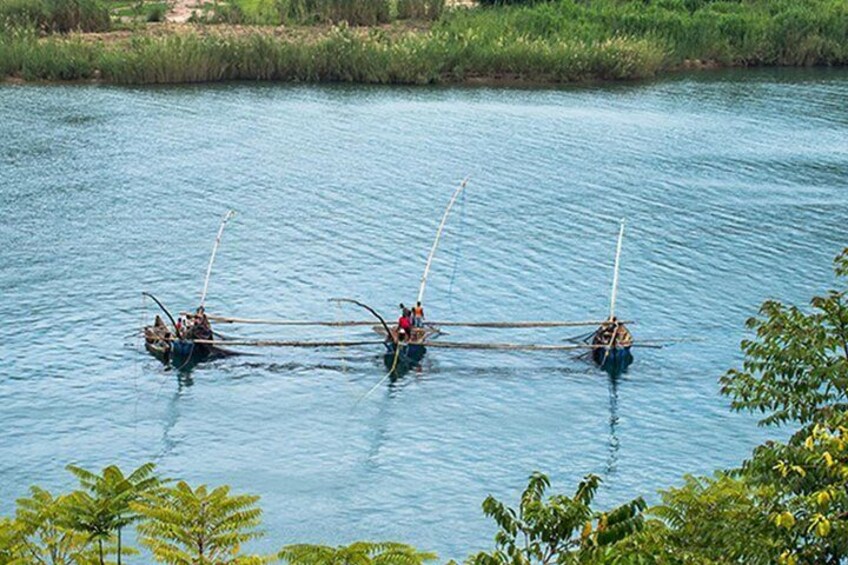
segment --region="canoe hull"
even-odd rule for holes
[[[595,348],[592,353],[592,357],[595,364],[608,372],[615,373],[620,373],[625,371],[633,361],[633,357],[630,346],[615,346],[613,347],[605,347]]]
[[[170,340],[162,338],[162,327],[151,326],[145,329],[146,338],[145,342],[145,349],[161,362],[178,370],[189,370],[199,363],[240,354],[234,351],[208,344],[199,344],[189,339]]]
[[[419,343],[399,343],[400,351],[396,353],[398,345],[392,342],[385,342],[386,349],[383,358],[386,368],[391,370],[394,365],[396,371],[407,370],[419,364],[422,360],[426,353],[426,345]],[[395,358],[397,354],[397,364],[395,367]]]

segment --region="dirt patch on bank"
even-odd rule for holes
[[[126,42],[134,38],[144,37],[149,38],[162,38],[183,35],[189,35],[217,37],[225,37],[257,35],[265,35],[288,41],[309,43],[327,36],[336,27],[329,24],[323,24],[304,26],[259,26],[224,24],[209,24],[165,22],[167,23],[149,23],[128,29],[105,32],[69,34],[69,37],[87,42],[96,42],[109,44]],[[389,36],[400,36],[412,33],[427,33],[431,26],[429,22],[415,21],[399,21],[377,26],[350,27],[351,32],[365,36],[373,33],[377,30]]]

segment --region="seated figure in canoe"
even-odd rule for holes
[[[402,303],[400,304],[401,314],[396,324],[391,331],[392,335],[387,337],[387,341],[393,341],[405,343],[420,343],[424,341],[427,332],[424,327],[423,312],[423,308],[419,305],[413,309],[408,308]]]
[[[423,326],[423,307],[420,311],[422,315],[421,321],[416,320],[415,311],[400,304],[401,314],[395,326],[389,329],[390,333],[385,339],[386,352],[384,356],[386,367],[406,369],[420,362],[426,351],[425,342],[427,335],[427,331]]]
[[[632,355],[630,351],[632,344],[632,335],[625,325],[612,316],[600,326],[593,336],[592,343],[594,347],[592,351],[592,358],[597,365],[607,368],[622,370],[632,362]]]
[[[188,314],[182,337],[188,340],[193,340],[197,339],[204,340],[213,340],[213,333],[210,323],[205,313],[204,306],[199,306],[194,314]]]
[[[144,327],[145,348],[152,354],[167,364],[170,358],[171,344],[173,340],[173,335],[170,328],[164,322],[160,316],[156,314],[153,325]]]
[[[237,352],[225,349],[215,344],[207,343],[197,343],[196,340],[207,341],[213,341],[214,334],[204,309],[201,305],[193,314],[189,313],[175,321],[168,313],[174,328],[170,326],[157,314],[153,324],[144,328],[145,344],[146,349],[165,364],[172,364],[182,369],[191,368],[196,362],[238,354]]]

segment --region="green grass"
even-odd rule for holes
[[[0,74],[32,80],[66,80],[99,77],[117,83],[174,83],[231,80],[265,80],[315,82],[341,82],[422,84],[436,82],[462,81],[474,77],[513,77],[531,80],[560,82],[595,79],[630,79],[653,75],[664,55],[648,42],[621,38],[609,40],[597,45],[574,41],[523,40],[496,46],[483,44],[470,38],[438,33],[408,33],[398,36],[376,33],[361,33],[341,26],[312,41],[292,41],[260,33],[226,36],[174,35],[157,38],[137,38],[125,43],[86,42],[79,38],[39,38],[30,33],[0,34]]]
[[[686,59],[710,60],[729,65],[843,65],[848,63],[848,0],[748,0],[726,1],[694,0],[559,0],[532,4],[445,12],[429,29],[394,27],[356,28],[343,24],[330,29],[302,27],[281,37],[259,31],[226,34],[226,26],[211,34],[169,35],[156,38],[139,34],[130,40],[110,43],[52,36],[43,38],[23,27],[0,27],[0,76],[53,80],[97,78],[122,83],[163,83],[229,80],[330,81],[413,84],[475,80],[518,80],[555,83],[604,79],[638,79],[678,66]],[[256,23],[284,17],[311,22],[365,20],[379,23],[433,8],[441,11],[441,0],[411,0],[415,5],[393,0],[385,16],[376,0],[369,11],[360,11],[366,0],[232,0],[239,3],[240,17]],[[16,14],[26,13],[20,6],[36,6],[40,2],[94,2],[98,0],[0,0],[0,8],[17,5]]]
[[[641,38],[664,46],[673,64],[686,59],[705,59],[732,65],[782,65],[845,64],[848,60],[848,0],[654,0],[638,1],[616,0],[562,0],[522,6],[501,6],[470,11],[459,11],[442,20],[441,30],[459,34],[472,32],[479,36],[508,38],[523,37],[534,39],[569,38],[590,42],[598,42],[617,37]]]

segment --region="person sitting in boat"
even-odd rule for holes
[[[196,311],[192,328],[192,337],[195,339],[211,340],[213,336],[210,323],[205,313],[204,307],[200,306]]]
[[[613,345],[613,340],[617,332],[619,324],[616,317],[614,316],[602,323],[596,332],[593,341],[593,345],[602,345],[606,346]]]
[[[632,344],[632,335],[624,324],[620,322],[616,321],[615,326],[615,331],[614,344],[624,347],[630,347]]]
[[[423,328],[424,322],[424,312],[423,307],[420,300],[413,309],[413,326],[416,328]]]
[[[617,346],[629,347],[632,341],[632,337],[628,329],[614,315],[610,319],[603,323],[597,332],[593,341],[594,345]]]

